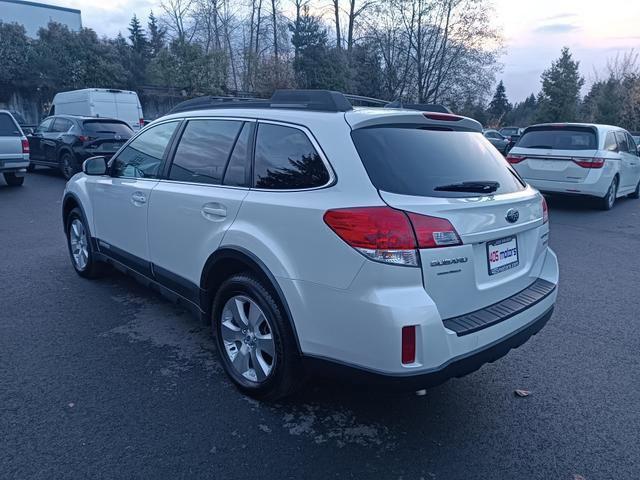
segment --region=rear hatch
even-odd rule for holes
[[[543,201],[541,195],[525,184],[479,131],[460,130],[434,125],[416,119],[417,124],[383,124],[352,130],[352,138],[372,182],[378,189],[383,200],[390,206],[404,211],[448,220],[455,230],[461,242],[455,245],[419,249],[424,287],[436,304],[443,318],[449,318],[481,309],[513,295],[528,287],[537,277],[546,245],[546,228],[540,229],[543,224]]]
[[[594,127],[582,126],[561,125],[543,125],[528,128],[510,153],[508,160],[524,179],[579,183],[584,181],[589,172],[589,168],[582,167],[598,157],[598,144],[597,131]]]
[[[87,152],[99,155],[113,155],[133,134],[132,129],[124,122],[118,120],[104,119],[93,119],[83,121],[83,134],[81,140]]]
[[[22,157],[23,151],[22,139],[23,137],[19,128],[10,115],[4,112],[0,112],[0,162],[7,159],[18,159]]]

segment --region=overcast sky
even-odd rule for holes
[[[588,83],[593,80],[595,71],[603,71],[608,59],[634,48],[640,51],[640,0],[511,0],[493,0],[495,11],[495,24],[504,31],[505,53],[500,60],[505,67],[498,77],[504,80],[510,101],[519,101],[531,93],[537,93],[540,88],[540,75],[559,54],[563,46],[570,46],[575,58],[581,61],[581,70]],[[81,9],[84,26],[92,28],[102,35],[114,36],[120,31],[126,34],[126,27],[133,13],[145,19],[152,8],[158,15],[161,11],[160,0],[43,0],[47,3]],[[288,0],[281,0],[284,5]]]

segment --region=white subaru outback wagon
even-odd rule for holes
[[[479,122],[451,114],[388,108],[354,108],[345,96],[334,91],[277,91],[269,101],[221,101],[204,97],[182,103],[171,114],[149,125],[122,147],[108,164],[100,156],[89,159],[67,185],[63,201],[63,220],[73,267],[82,277],[95,277],[104,263],[110,263],[193,310],[212,326],[223,367],[242,392],[265,400],[291,394],[309,371],[325,370],[394,387],[420,389],[472,371],[500,357],[539,331],[551,316],[557,295],[558,263],[548,244],[548,213],[541,193],[528,186],[483,136]]]

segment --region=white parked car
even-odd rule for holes
[[[527,182],[542,192],[560,194],[585,195],[597,198],[602,209],[608,210],[612,208],[617,198],[624,196],[640,198],[640,161],[639,152],[634,140],[628,132],[618,127],[602,125],[562,123],[536,125],[527,128],[516,145],[510,152],[507,159]]]
[[[499,358],[540,330],[552,314],[557,292],[558,263],[548,244],[549,225],[545,201],[538,191],[525,184],[484,137],[479,122],[450,114],[383,108],[353,109],[347,99],[334,91],[277,91],[270,101],[216,102],[201,99],[185,102],[173,113],[151,124],[121,148],[108,165],[101,156],[84,161],[83,172],[71,178],[64,192],[63,217],[72,264],[80,276],[95,277],[104,261],[130,273],[192,309],[213,327],[223,367],[243,393],[272,400],[294,391],[307,370],[332,368],[337,373],[359,374],[371,380],[417,390],[475,370],[484,363]]]
[[[55,95],[48,116],[59,115],[71,115],[89,117],[118,119],[124,121],[136,132],[144,126],[144,118],[137,92],[115,89],[88,88],[79,90],[60,92]]]
[[[9,186],[19,186],[23,184],[26,170],[29,165],[29,143],[19,125],[10,112],[5,110],[0,110],[0,172]]]

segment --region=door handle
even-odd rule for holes
[[[209,203],[202,206],[201,212],[206,219],[213,221],[221,221],[225,219],[227,215],[227,210],[225,206],[219,203]]]
[[[134,205],[139,206],[140,206],[146,203],[146,197],[142,192],[136,191],[131,196],[131,200]]]

